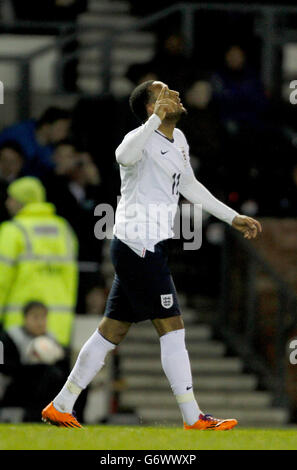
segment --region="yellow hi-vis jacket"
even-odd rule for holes
[[[23,324],[22,308],[30,301],[41,301],[48,307],[48,329],[62,345],[66,346],[70,343],[73,318],[77,295],[78,273],[78,265],[77,261],[78,243],[75,235],[66,220],[56,215],[54,206],[49,203],[34,203],[26,205],[11,221],[2,223],[0,227],[0,321],[5,329]]]

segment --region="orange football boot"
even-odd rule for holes
[[[42,412],[42,421],[61,427],[74,428],[82,428],[81,424],[77,420],[74,411],[73,414],[61,412],[54,407],[53,402],[52,402],[44,408]]]
[[[184,429],[187,430],[229,430],[236,426],[239,422],[235,419],[218,419],[209,414],[200,414],[198,421],[192,425],[188,425],[184,422]]]

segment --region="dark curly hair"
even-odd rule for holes
[[[150,88],[154,81],[153,79],[148,81],[144,82],[137,86],[132,92],[130,96],[129,101],[130,107],[133,113],[142,123],[146,121],[148,116],[147,115],[146,105],[150,102],[151,94]]]

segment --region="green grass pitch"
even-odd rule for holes
[[[297,450],[297,428],[285,429],[236,429],[229,431],[185,431],[179,428],[131,426],[112,426],[106,425],[86,426],[83,430],[59,428],[45,424],[0,424],[0,450]]]

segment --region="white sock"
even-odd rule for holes
[[[85,389],[102,367],[103,367],[105,358],[108,352],[114,349],[116,346],[107,340],[96,330],[83,346],[79,354],[76,362],[64,386],[60,392],[55,398],[53,402],[56,409],[62,412],[72,413],[74,404],[82,390]]]
[[[189,425],[193,425],[199,418],[200,413],[202,413],[198,406],[193,393],[191,368],[188,353],[185,346],[185,329],[180,329],[168,333],[160,337],[161,353],[161,360],[163,369],[171,386],[173,393],[176,398],[182,414],[184,422]]]

